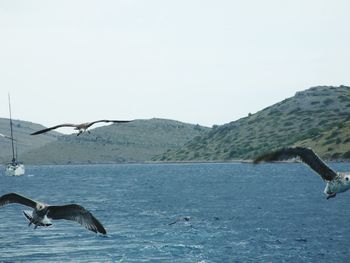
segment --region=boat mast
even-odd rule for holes
[[[12,159],[12,163],[15,163],[15,159],[14,144],[13,134],[12,121],[11,107],[10,100],[10,94],[8,94],[9,105],[10,121],[11,136],[12,150],[12,154],[13,158]]]

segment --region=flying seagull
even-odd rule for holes
[[[319,174],[326,184],[324,192],[327,196],[327,199],[335,197],[337,193],[345,192],[350,189],[350,173],[348,172],[346,173],[336,172],[329,167],[320,157],[318,157],[314,151],[308,148],[300,147],[296,147],[294,148],[285,148],[272,152],[264,154],[256,158],[254,161],[255,164],[259,163],[263,161],[272,161],[285,160],[298,157],[306,164],[317,173]]]
[[[52,225],[51,220],[65,219],[66,220],[76,221],[87,229],[96,233],[106,234],[106,230],[98,220],[87,210],[83,207],[79,205],[75,204],[64,205],[60,206],[52,206],[44,204],[40,202],[35,201],[23,196],[15,193],[10,193],[4,195],[0,197],[0,207],[11,203],[15,203],[25,205],[30,207],[34,209],[33,211],[23,211],[24,215],[29,221],[28,227],[33,223],[36,229],[39,226],[44,226],[46,227]]]
[[[96,120],[98,121],[89,122],[78,124],[69,124],[71,123],[62,124],[47,128],[31,133],[31,135],[36,135],[48,132],[48,131],[56,129],[62,127],[74,127],[74,129],[79,131],[77,134],[77,136],[86,131],[89,133],[91,132],[86,130],[88,129],[88,128],[97,123],[103,122],[106,123],[123,123],[132,122],[129,120]]]

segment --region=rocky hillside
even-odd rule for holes
[[[13,120],[13,127],[14,137],[17,142],[17,146],[19,157],[25,152],[42,146],[48,143],[55,141],[60,134],[56,132],[51,133],[44,136],[39,137],[29,135],[34,131],[39,130],[44,128],[42,125],[20,120]],[[0,160],[2,163],[7,162],[11,159],[9,157],[12,153],[11,140],[1,137],[0,138]],[[10,129],[10,120],[5,118],[0,118],[0,133],[10,137],[11,132]]]
[[[46,164],[65,164],[104,163],[127,162],[138,162],[149,161],[153,156],[158,155],[170,149],[177,149],[196,136],[200,136],[209,131],[211,129],[197,125],[189,124],[171,120],[159,119],[151,119],[149,120],[137,120],[129,123],[121,124],[115,124],[92,129],[90,134],[84,132],[81,136],[71,135],[66,135],[58,137],[56,141],[45,145],[39,148],[29,151],[22,155],[22,158],[25,163]],[[31,136],[34,137],[39,137],[44,135]]]
[[[325,158],[334,160],[343,159],[350,160],[350,121],[345,121],[344,123],[340,123],[333,127],[328,130],[321,132],[320,134],[310,138],[296,142],[294,146],[310,147],[316,151],[321,156]]]
[[[344,86],[337,87],[319,86],[301,92],[297,92],[294,96],[239,120],[220,126],[215,127],[209,132],[195,138],[179,149],[169,151],[154,158],[153,160],[172,161],[203,161],[251,159],[264,152],[286,146],[301,145],[314,148],[322,156],[331,159],[341,159],[350,157],[350,87]]]

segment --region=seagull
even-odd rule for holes
[[[88,128],[97,123],[103,122],[106,123],[111,123],[109,122],[116,123],[123,123],[132,122],[129,120],[96,120],[98,121],[89,122],[78,124],[69,124],[71,123],[62,124],[47,128],[40,130],[30,134],[31,135],[36,135],[48,132],[48,131],[56,129],[62,127],[74,127],[74,129],[79,131],[77,134],[77,136],[86,131],[89,133],[91,132],[86,130],[88,129]]]
[[[288,148],[283,148],[279,150],[261,155],[254,160],[255,164],[259,163],[263,161],[272,161],[285,160],[298,157],[321,177],[326,184],[324,192],[328,199],[336,196],[337,192],[338,193],[344,192],[350,189],[350,172],[337,172],[330,168],[313,150],[309,148],[299,147],[292,147]]]
[[[107,233],[105,229],[99,221],[87,210],[83,207],[79,205],[75,204],[71,204],[59,206],[53,206],[47,205],[43,203],[35,201],[23,196],[16,193],[10,193],[4,195],[0,197],[0,207],[11,203],[15,203],[24,205],[30,207],[34,209],[33,211],[23,211],[24,215],[29,221],[28,227],[29,226],[34,223],[34,228],[35,230],[38,226],[42,226],[46,227],[52,225],[51,220],[65,219],[66,220],[76,221],[89,230],[98,233],[105,234]]]

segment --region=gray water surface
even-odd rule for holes
[[[27,226],[27,222],[21,211],[29,208],[18,205],[11,205],[0,207],[0,262],[335,262],[350,262],[350,192],[340,194],[335,198],[327,200],[323,194],[324,184],[306,165],[293,163],[253,165],[249,164],[143,164],[60,166],[26,166],[26,176],[16,178],[0,176],[0,195],[10,192],[16,192],[36,200],[51,204],[79,203],[92,212],[102,223],[108,231],[108,236],[97,235],[81,227],[78,223],[61,220],[55,221],[52,227],[34,229]],[[350,163],[330,164],[335,169],[342,171],[350,170]]]

